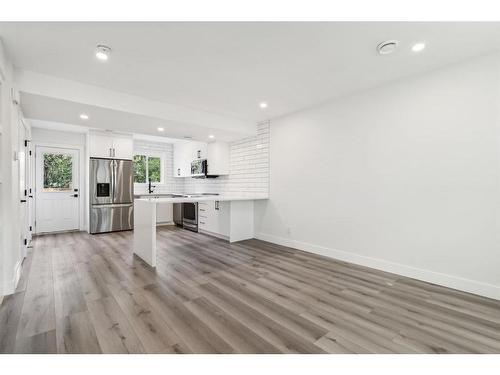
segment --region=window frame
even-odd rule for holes
[[[142,183],[143,182],[137,182],[136,183],[134,179],[134,185],[140,186],[144,186],[148,185],[149,177],[149,158],[160,158],[160,182],[151,182],[154,184],[165,184],[165,154],[163,153],[148,152],[138,151],[134,151],[132,158],[132,162],[134,162],[134,156],[146,156],[146,182]]]

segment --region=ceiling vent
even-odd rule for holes
[[[391,40],[380,43],[377,47],[377,50],[379,54],[384,55],[390,54],[394,52],[397,48],[398,44],[398,40]]]

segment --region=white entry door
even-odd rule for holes
[[[79,187],[79,150],[66,148],[46,147],[36,146],[36,216],[35,227],[36,233],[42,233],[75,230],[79,229],[80,190]]]

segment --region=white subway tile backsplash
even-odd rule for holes
[[[257,124],[257,136],[240,140],[230,143],[230,176],[221,176],[215,179],[173,178],[173,144],[151,142],[147,141],[135,141],[134,146],[135,153],[146,152],[164,154],[164,184],[158,185],[154,191],[158,193],[176,192],[195,193],[236,193],[243,194],[247,193],[269,195],[269,122]],[[136,191],[145,192],[146,186],[136,185]]]

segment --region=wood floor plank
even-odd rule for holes
[[[56,328],[54,297],[54,289],[52,263],[52,248],[48,247],[42,246],[34,253],[24,298],[22,311],[18,328],[17,337],[29,337],[34,335],[52,330]]]
[[[201,320],[195,315],[174,295],[170,293],[167,289],[162,289],[160,285],[151,285],[143,288],[145,297],[156,309],[162,317],[169,325],[174,330],[177,335],[193,353],[233,353],[234,351],[230,345],[214,332]]]
[[[190,311],[197,315],[200,320],[214,331],[232,347],[235,353],[279,353],[280,351],[275,347],[234,318],[227,314],[213,303],[202,297],[186,303],[186,305]]]
[[[144,353],[146,352],[143,346],[122,310],[118,305],[113,297],[107,297],[101,299],[88,302],[88,306],[90,317],[95,328],[99,344],[104,353],[122,354],[131,353]]]
[[[63,317],[62,319],[61,328],[57,328],[61,330],[60,335],[56,335],[58,353],[75,354],[98,354],[102,352],[98,341],[94,326],[90,318],[88,311],[84,311]]]
[[[210,353],[500,353],[500,301],[494,300],[255,239],[232,243],[172,226],[157,227],[157,266],[154,270],[132,254],[133,231],[95,235],[79,232],[45,235],[34,238],[32,250],[24,262],[22,276],[15,294],[5,298],[0,308],[0,353]]]
[[[21,315],[24,299],[24,292],[20,292],[5,297],[0,306],[0,353],[12,353],[14,350],[20,317]]]
[[[56,331],[52,329],[51,331],[45,332],[29,337],[23,337],[17,340],[16,343],[14,352],[20,354],[57,354]]]
[[[172,329],[161,317],[156,310],[147,300],[142,293],[142,289],[123,286],[110,285],[111,294],[115,299],[132,326],[143,346],[148,353],[185,353],[190,352]]]

